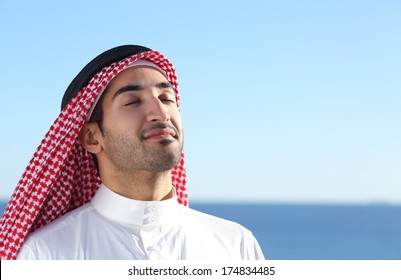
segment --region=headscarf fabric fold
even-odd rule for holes
[[[77,139],[79,133],[99,96],[108,83],[118,74],[134,62],[140,59],[147,60],[155,64],[164,71],[168,80],[175,89],[177,102],[179,107],[178,81],[175,70],[171,62],[159,52],[151,50],[147,50],[136,54],[131,55],[104,67],[92,77],[87,85],[80,89],[68,102],[63,98],[63,109],[41,142],[29,163],[8,203],[0,222],[0,259],[15,259],[27,235],[35,230],[44,226],[68,212],[90,201],[95,194],[101,183],[92,155],[86,151]],[[181,160],[171,172],[173,184],[176,190],[178,202],[187,206],[188,200],[186,173],[184,162],[184,152],[182,155]]]

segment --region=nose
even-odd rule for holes
[[[147,117],[147,121],[152,122],[164,122],[169,121],[171,117],[166,107],[163,103],[162,101],[157,98],[154,98],[150,103],[148,109]]]

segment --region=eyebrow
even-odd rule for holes
[[[144,87],[140,85],[128,85],[123,87],[122,87],[115,92],[112,98],[112,100],[113,100],[118,96],[125,92],[132,91],[140,91],[144,89]],[[160,89],[170,88],[174,90],[173,86],[168,82],[160,82],[153,86]]]

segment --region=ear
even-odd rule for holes
[[[88,152],[95,154],[99,153],[102,149],[101,141],[102,137],[102,134],[99,128],[97,123],[85,123],[80,132],[78,136],[79,141]]]

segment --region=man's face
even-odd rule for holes
[[[146,67],[133,67],[123,71],[114,78],[109,85],[103,101],[103,149],[106,156],[116,170],[125,172],[141,170],[151,172],[159,172],[171,170],[180,161],[183,145],[183,138],[181,117],[177,107],[175,94],[174,90],[163,74],[154,69]]]

